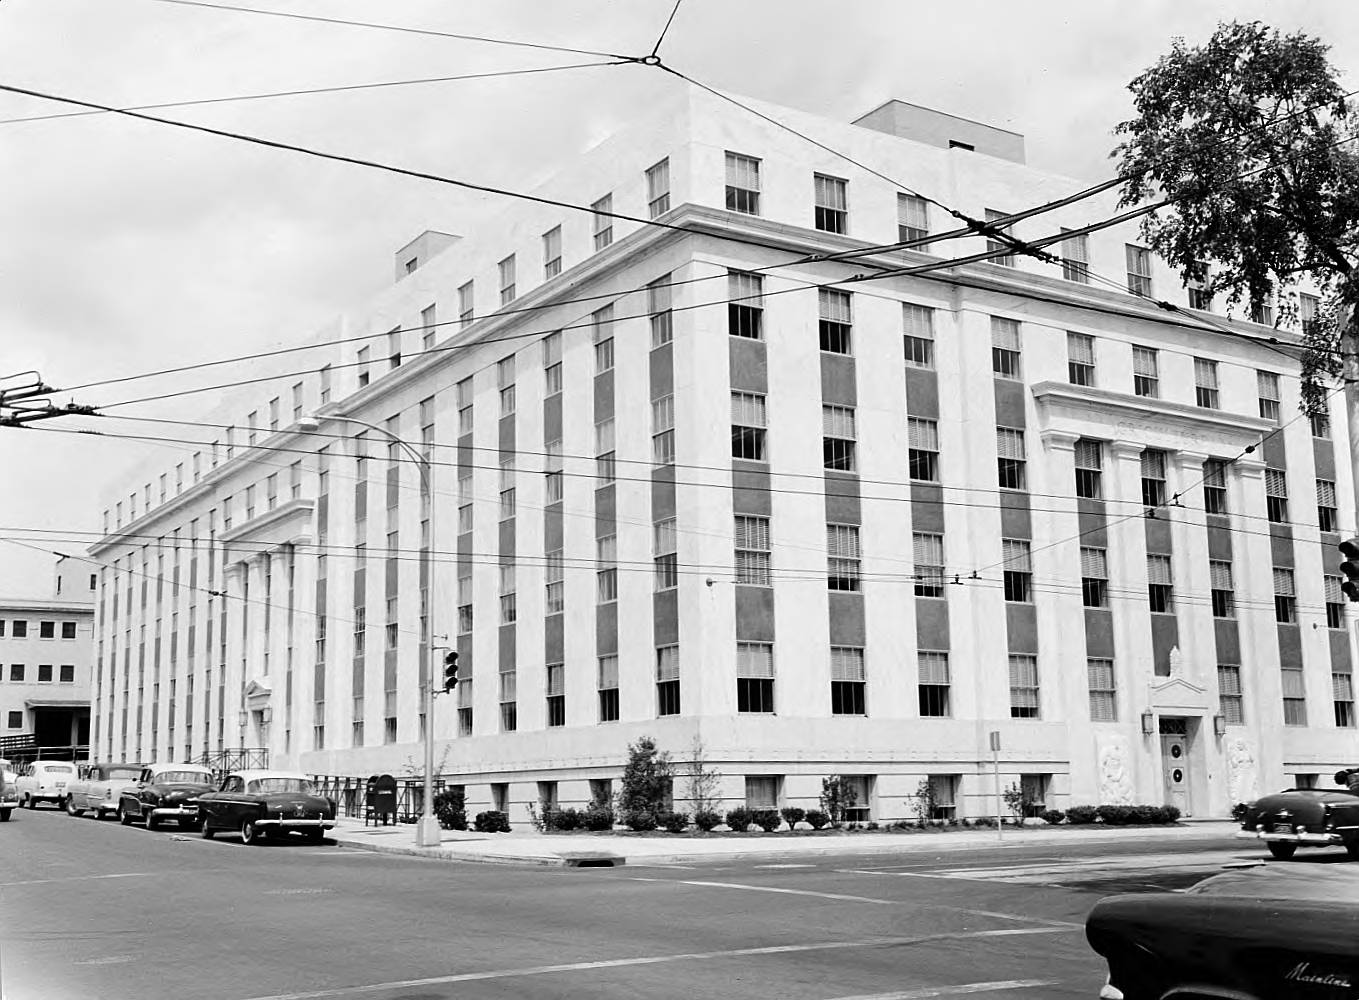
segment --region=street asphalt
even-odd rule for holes
[[[169,830],[148,831],[39,809],[0,826],[0,982],[5,1000],[194,998],[198,1000],[441,1000],[445,998],[721,998],[766,996],[789,1000],[900,1000],[973,994],[1001,998],[1096,997],[1104,967],[1085,943],[1082,922],[1095,900],[1112,892],[1180,889],[1230,863],[1262,858],[1258,847],[1224,840],[1014,845],[890,853],[821,855],[797,861],[718,857],[706,862],[579,868],[446,861],[295,842],[246,847],[233,837],[206,841]],[[1316,852],[1300,863],[1344,863],[1344,852]]]

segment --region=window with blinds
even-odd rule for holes
[[[1036,657],[1031,655],[1011,654],[1009,658],[1010,692],[1010,714],[1012,718],[1040,718],[1038,667]]]
[[[762,462],[766,460],[766,437],[767,431],[766,398],[763,394],[732,392],[731,397],[732,418],[731,439],[731,455],[736,459]]]
[[[667,274],[647,284],[647,308],[651,333],[651,346],[653,350],[661,347],[673,341],[673,324],[671,276]]]
[[[606,248],[613,242],[612,215],[613,210],[612,195],[607,194],[591,204],[593,245],[596,252]]]
[[[653,550],[656,592],[678,587],[677,536],[676,518],[668,518],[653,523]]]
[[[674,414],[674,402],[673,395],[667,395],[652,402],[652,441],[653,465],[658,467],[675,464]]]
[[[993,372],[997,377],[1013,380],[1022,380],[1020,326],[1018,322],[1011,319],[992,316],[991,321]]]
[[[653,220],[670,209],[670,176],[668,159],[666,157],[645,171],[649,217]]]
[[[832,715],[866,715],[866,676],[864,650],[858,647],[842,647],[832,646],[830,652]]]
[[[1236,665],[1218,665],[1217,670],[1219,697],[1219,710],[1227,725],[1244,725],[1243,696],[1241,682],[1241,668]]]
[[[1134,393],[1140,397],[1159,398],[1159,376],[1158,353],[1156,349],[1134,346],[1132,350],[1133,355]]]
[[[728,271],[728,331],[731,336],[762,341],[763,301],[762,297],[763,279],[761,275],[737,271]]]
[[[598,422],[595,427],[596,475],[596,488],[603,487],[616,482],[616,434],[614,417]]]
[[[1323,532],[1338,532],[1338,509],[1335,482],[1317,478],[1316,485],[1318,516],[1318,529]]]
[[[1204,505],[1206,514],[1226,515],[1228,511],[1226,484],[1226,462],[1220,459],[1210,458],[1203,463],[1203,475]]]
[[[1155,613],[1172,613],[1173,609],[1171,557],[1167,555],[1158,555],[1148,554],[1147,559],[1148,587],[1150,610]]]
[[[744,214],[759,215],[760,175],[760,159],[728,151],[725,155],[726,181],[725,202],[727,210]]]
[[[735,515],[735,537],[734,541],[735,555],[736,583],[744,585],[770,586],[770,551],[769,518],[761,516]]]
[[[1076,494],[1079,498],[1102,499],[1102,442],[1089,439],[1081,438],[1076,441],[1074,447]]]
[[[928,533],[913,533],[913,550],[915,573],[915,595],[921,597],[943,597],[944,577],[944,566],[943,535]]]
[[[947,717],[951,715],[950,694],[951,683],[948,652],[918,651],[918,689],[919,709],[921,717]]]
[[[615,533],[596,539],[596,553],[597,603],[602,604],[612,603],[618,599],[617,537]]]
[[[823,467],[828,470],[846,472],[855,472],[855,411],[853,407],[833,405],[823,405]]]
[[[860,590],[860,547],[859,528],[853,525],[827,524],[828,577],[828,590],[856,592]]]
[[[1347,672],[1332,672],[1332,681],[1333,703],[1335,725],[1339,728],[1355,728],[1355,718],[1352,674]]]
[[[821,288],[818,292],[819,322],[819,345],[822,352],[846,355],[852,354],[852,306],[850,294],[835,289]]]
[[[515,255],[512,254],[498,262],[498,269],[500,293],[500,305],[506,305],[513,301],[516,296],[516,264]]]
[[[1276,622],[1290,624],[1297,623],[1294,575],[1291,569],[1275,567],[1273,573],[1274,599]]]
[[[911,417],[907,419],[908,443],[908,475],[913,481],[928,482],[937,482],[939,478],[938,471],[938,455],[939,447],[937,421]]]
[[[1280,389],[1279,376],[1275,373],[1263,371],[1257,371],[1257,376],[1259,415],[1263,418],[1278,423],[1281,416]]]
[[[1071,384],[1085,386],[1093,386],[1095,382],[1094,338],[1089,335],[1067,332],[1068,358],[1068,377]]]
[[[1307,726],[1307,721],[1304,671],[1294,668],[1285,668],[1281,670],[1284,720],[1286,726]]]
[[[546,665],[546,719],[548,728],[565,726],[565,672],[563,663]]]
[[[1196,401],[1198,406],[1204,408],[1219,409],[1219,394],[1217,362],[1201,358],[1194,358],[1194,366],[1196,390]]]
[[[934,310],[928,307],[903,302],[903,318],[905,362],[908,367],[927,369],[934,369]]]
[[[739,714],[773,714],[775,710],[774,703],[774,668],[772,643],[737,642],[737,704]]]
[[[1015,266],[1015,258],[1013,253],[1004,252],[1010,247],[1010,243],[988,237],[986,244],[987,253],[997,253],[989,259],[989,263],[1011,267]],[[1010,214],[1012,214],[988,208],[985,211],[985,222],[992,224],[1004,219]],[[1006,234],[1010,233],[1011,227],[999,227],[997,231]]]
[[[1083,606],[1093,608],[1103,608],[1108,606],[1107,584],[1108,586],[1107,550],[1103,548],[1082,546],[1080,550]]]
[[[1151,254],[1147,248],[1125,243],[1125,253],[1128,289],[1131,293],[1139,297],[1150,298],[1152,293],[1151,272]]]
[[[680,668],[679,649],[677,645],[657,647],[657,716],[679,715],[681,707]]]
[[[1061,243],[1061,252],[1064,280],[1089,284],[1089,265],[1088,238],[1085,233],[1064,238]],[[1070,231],[1064,228],[1063,233]]]
[[[1328,628],[1335,629],[1344,629],[1344,612],[1346,600],[1342,590],[1342,580],[1340,576],[1327,575],[1323,577],[1325,610]]]
[[[814,221],[816,229],[837,234],[845,234],[847,230],[847,180],[816,173],[814,177],[814,190],[815,202]]]
[[[898,241],[904,243],[916,243],[910,249],[922,252],[928,252],[928,244],[924,242],[928,238],[929,228],[927,202],[919,196],[902,193],[897,194],[898,221]]]
[[[1288,519],[1288,497],[1286,473],[1282,470],[1266,468],[1265,473],[1265,479],[1267,510],[1267,518],[1270,522],[1279,523],[1286,523]]]
[[[1166,452],[1154,449],[1145,449],[1140,455],[1142,500],[1145,507],[1158,507],[1165,503],[1166,495]]]
[[[620,716],[618,655],[607,655],[598,658],[597,690],[598,694],[598,714],[600,723],[618,721]]]
[[[1229,561],[1209,560],[1211,604],[1214,618],[1231,619],[1235,617],[1234,600],[1234,587],[1232,565]]]
[[[998,483],[1001,489],[1027,490],[1025,437],[1022,429],[998,427],[996,431],[997,435],[998,469]]]
[[[563,550],[557,549],[545,554],[545,604],[544,613],[548,615],[559,614],[564,611],[564,587]]]
[[[1097,722],[1114,722],[1118,720],[1116,688],[1116,675],[1112,659],[1088,658],[1087,668],[1090,714],[1091,720]]]
[[[1003,587],[1006,602],[1030,603],[1032,599],[1032,585],[1031,550],[1030,541],[1021,539],[1002,539]]]

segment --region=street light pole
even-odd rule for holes
[[[441,829],[433,810],[434,723],[433,710],[434,703],[433,618],[434,605],[431,601],[429,609],[428,653],[422,690],[422,696],[425,712],[423,797],[421,813],[416,830],[416,846],[437,846],[441,841]],[[380,433],[405,450],[414,460],[420,473],[422,495],[429,498],[428,536],[422,545],[425,562],[430,568],[431,581],[433,574],[432,546],[435,535],[435,505],[432,487],[432,478],[429,460],[404,440],[383,426],[348,415],[327,414],[325,418],[355,423]],[[320,429],[322,417],[302,417],[297,423],[298,429],[309,433]]]

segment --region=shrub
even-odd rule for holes
[[[718,812],[707,810],[701,810],[695,812],[693,819],[694,825],[700,830],[704,832],[710,832],[718,825],[722,822],[722,817]]]
[[[1076,825],[1080,825],[1094,823],[1096,816],[1096,807],[1084,805],[1070,807],[1066,812],[1066,819],[1069,824]]]
[[[557,809],[544,809],[543,820],[544,827],[548,830],[569,831],[582,827],[582,816],[575,808],[559,808]]]
[[[461,790],[453,789],[445,789],[434,797],[432,804],[435,815],[442,829],[467,830],[467,819],[465,809],[465,795]]]
[[[1046,809],[1041,814],[1041,818],[1050,825],[1057,825],[1062,823],[1065,818],[1065,814],[1062,810],[1054,809]]]
[[[898,820],[891,823],[887,829],[897,831],[915,831],[920,829],[918,821]]]
[[[830,822],[829,818],[825,813],[820,810],[808,810],[805,815],[805,820],[816,830],[821,830]]]
[[[804,820],[806,816],[806,811],[800,807],[790,806],[782,808],[781,813],[784,820],[788,823],[790,830],[795,827],[796,823]]]
[[[767,833],[772,832],[780,826],[783,821],[779,811],[772,809],[752,810],[751,821]]]
[[[1173,824],[1179,821],[1181,813],[1177,806],[1168,805],[1160,807],[1162,818],[1159,822],[1166,824]]]
[[[474,827],[476,831],[489,833],[500,832],[510,832],[511,828],[506,813],[495,810],[489,810],[477,814],[474,821]]]
[[[725,820],[729,828],[734,832],[744,832],[753,821],[751,811],[744,806],[731,809],[726,814]]]
[[[658,750],[654,740],[647,735],[628,745],[628,760],[621,778],[621,788],[618,795],[618,807],[624,824],[634,831],[653,830],[657,827],[658,815],[666,810],[664,805],[671,786],[671,768],[668,754]]]
[[[636,810],[629,812],[623,812],[622,821],[630,830],[636,832],[651,831],[657,829],[659,813],[651,810]]]
[[[838,824],[843,817],[845,810],[852,808],[857,804],[857,790],[849,778],[841,775],[832,775],[823,779],[820,800],[821,809],[828,815],[831,823]]]
[[[995,817],[985,816],[983,817],[977,817],[964,821],[969,825],[975,827],[994,828],[996,825]]]
[[[880,829],[879,823],[875,821],[869,821],[866,826],[866,829],[870,831],[875,831]]]
[[[668,811],[660,813],[657,818],[659,823],[667,832],[675,834],[683,833],[687,829],[689,822],[689,817],[687,812]]]
[[[607,831],[613,828],[615,821],[613,810],[605,803],[595,803],[579,813],[580,824],[584,829],[592,831]]]

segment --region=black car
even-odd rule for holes
[[[281,838],[295,831],[311,842],[321,842],[326,831],[336,826],[337,805],[333,800],[316,794],[310,780],[303,775],[291,772],[248,770],[228,774],[218,790],[200,794],[196,800],[201,820],[200,832],[203,838],[210,839],[218,832],[239,832],[242,842],[248,845],[260,844],[264,839]]]
[[[195,801],[199,795],[212,789],[212,772],[201,765],[168,763],[144,768],[136,786],[121,792],[117,814],[121,823],[127,825],[138,819],[143,821],[148,829],[153,829],[163,820],[174,820],[181,829],[194,829],[197,825],[200,815]]]
[[[1104,1000],[1140,1000],[1228,998],[1239,1000],[1351,1000],[1359,994],[1359,870],[1341,864],[1284,865],[1261,864],[1216,875],[1180,893],[1133,893],[1099,901],[1086,920],[1088,943],[1108,961],[1109,979],[1099,995]]]
[[[1238,837],[1264,842],[1274,857],[1283,860],[1291,858],[1299,846],[1344,846],[1352,859],[1359,860],[1359,795],[1347,790],[1327,790],[1311,788],[1294,788],[1260,798],[1247,806]],[[1351,772],[1342,770],[1335,775],[1336,784],[1345,785]]]

